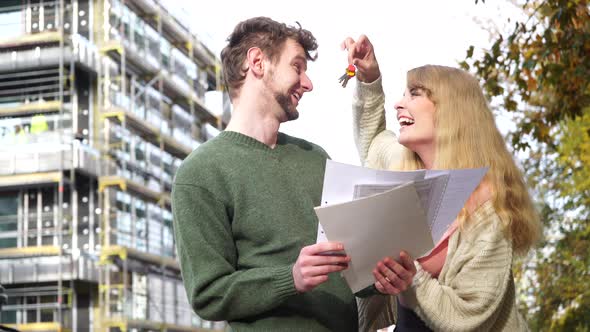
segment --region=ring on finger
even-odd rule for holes
[[[386,276],[385,275],[385,280],[389,283],[391,283],[391,280]]]

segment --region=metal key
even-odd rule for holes
[[[346,73],[339,78],[339,83],[343,84],[342,85],[342,87],[346,87],[347,83],[351,78],[355,76],[355,73],[356,69],[354,65],[349,65],[346,69]]]

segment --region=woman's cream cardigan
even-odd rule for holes
[[[489,200],[471,214],[465,227],[456,231],[449,240],[446,260],[438,279],[433,278],[416,263],[417,271],[412,286],[404,293],[409,305],[426,324],[434,331],[528,331],[527,325],[518,312],[515,299],[515,286],[512,274],[513,251],[511,243],[503,234],[499,217],[496,213],[492,204]],[[383,169],[391,169],[399,161],[403,149],[392,132],[385,129],[384,95],[380,78],[371,84],[358,83],[353,102],[353,122],[356,144],[363,164],[368,167]],[[371,331],[395,324],[396,304],[395,298],[391,296],[376,295],[365,299],[358,298],[359,326],[361,331]]]

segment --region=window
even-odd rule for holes
[[[123,35],[125,39],[130,39],[130,22],[134,16],[133,12],[129,10],[126,6],[123,6],[122,13],[121,21],[123,25]]]
[[[52,309],[41,309],[40,312],[41,316],[40,318],[40,322],[53,322],[54,320],[54,310]]]
[[[146,59],[153,64],[159,65],[157,61],[159,57],[160,47],[160,36],[153,28],[146,24],[145,27],[145,31],[147,42],[147,48]]]
[[[173,223],[173,216],[170,210],[162,209],[163,217],[163,237],[164,255],[171,257],[174,257],[174,246]]]
[[[5,193],[0,193],[0,248],[10,248],[17,247],[18,225],[18,211],[19,199],[18,192],[7,192]]]
[[[26,322],[29,323],[36,323],[37,321],[37,310],[26,310]]]
[[[196,79],[197,75],[197,68],[195,63],[194,63],[185,55],[179,50],[175,48],[171,48],[172,68],[170,68],[172,73],[177,75],[184,80],[188,81]]]
[[[12,248],[17,247],[17,239],[15,238],[0,238],[0,248]]]
[[[133,37],[134,42],[139,50],[141,51],[145,51],[146,47],[146,39],[144,29],[145,24],[142,19],[138,17],[134,14],[132,18],[133,30]]]
[[[146,218],[146,202],[136,197],[135,200],[135,206],[136,210],[135,210],[137,218]]]
[[[15,8],[12,6],[17,6],[21,3],[19,2],[12,1],[16,4],[8,4],[8,8],[14,8],[9,11],[3,10],[0,14],[0,22],[4,22],[0,27],[0,35],[7,39],[13,38],[21,35],[23,30],[23,24],[22,20],[23,16],[21,12],[18,8]]]
[[[43,289],[12,289],[7,305],[2,308],[0,319],[0,324],[20,324],[46,322],[55,322],[58,303],[57,302],[57,288],[42,287]],[[65,323],[67,326],[72,313],[67,309],[62,311]],[[68,303],[68,296],[64,293],[63,303]],[[44,264],[48,262],[43,260],[39,263]]]
[[[121,13],[122,9],[120,4],[119,1],[112,1],[111,4],[111,8],[109,14],[109,24],[111,27],[109,32],[111,40],[112,39],[119,40],[120,38],[119,33],[119,29],[121,17]]]
[[[0,318],[1,316],[0,322],[1,320],[2,324],[16,324],[17,321],[16,320],[17,315],[16,311],[14,311],[2,310],[1,314]]]
[[[145,162],[146,158],[145,153],[146,146],[145,148],[146,143],[143,141],[137,136],[136,138],[135,136],[135,160],[138,162]]]
[[[41,295],[40,298],[40,303],[57,303],[57,295]]]
[[[146,202],[136,197],[134,198],[135,204],[135,213],[136,217],[135,224],[135,248],[142,251],[147,251],[147,219],[146,221],[147,213],[146,209],[147,207]]]
[[[18,192],[8,192],[6,193],[0,193],[0,233],[8,231],[16,231],[18,227],[18,209],[19,199]]]
[[[160,41],[160,51],[162,58],[162,63],[164,68],[170,69],[170,55],[171,47],[170,43],[166,40],[162,38]]]

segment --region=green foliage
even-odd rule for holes
[[[588,207],[590,206],[590,106],[583,110],[583,114],[571,120],[565,120],[563,124],[560,128],[561,143],[557,148],[559,155],[559,163],[569,170],[564,176],[564,181],[561,186],[563,194],[569,197],[575,197],[577,201],[571,203]]]
[[[530,18],[525,22],[515,22],[512,33],[506,38],[500,35],[481,59],[476,60],[470,65],[466,62],[461,63],[465,69],[473,68],[485,82],[484,89],[489,96],[504,96],[503,108],[510,111],[523,111],[515,109],[515,104],[519,99],[535,110],[534,116],[527,117],[519,123],[518,134],[532,134],[533,138],[543,143],[554,143],[548,132],[549,128],[568,116],[572,118],[581,115],[584,106],[590,105],[590,91],[588,87],[588,78],[590,71],[590,20],[587,0],[560,0],[536,1],[528,0],[523,5],[523,10],[529,12]],[[469,48],[467,56],[468,60],[473,57],[473,49]],[[520,138],[513,136],[513,145]]]
[[[526,15],[524,20],[515,22],[506,36],[498,35],[489,48],[478,55],[471,46],[467,51],[466,60],[459,65],[482,79],[484,91],[498,110],[513,113],[517,128],[509,134],[509,141],[515,150],[526,157],[521,161],[540,207],[546,237],[534,253],[522,262],[522,269],[517,269],[516,274],[521,282],[528,285],[527,289],[521,289],[522,307],[532,329],[538,331],[590,331],[590,13],[588,0],[526,0],[518,4]]]

